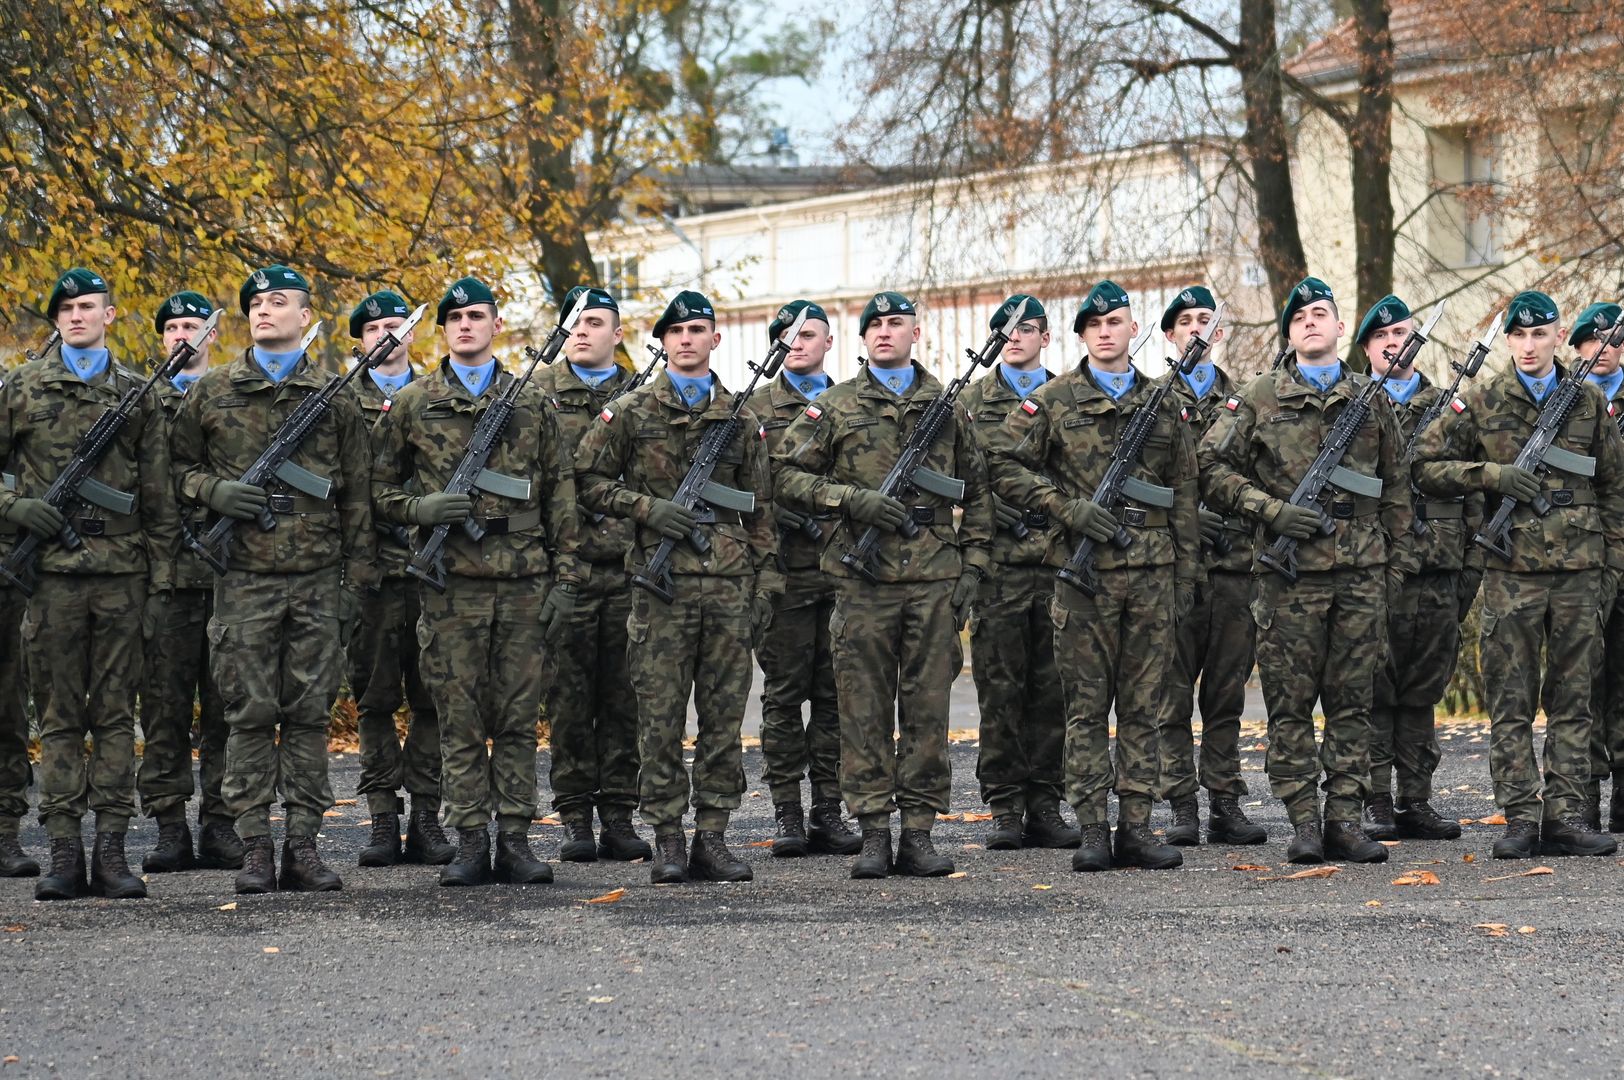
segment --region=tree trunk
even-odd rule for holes
[[[1249,156],[1254,191],[1260,254],[1276,306],[1282,306],[1288,291],[1307,275],[1306,260],[1299,231],[1291,175],[1291,161],[1279,71],[1275,0],[1240,0],[1239,51],[1236,66],[1242,78],[1245,109],[1243,141]]]
[[[1389,0],[1352,0],[1359,64],[1359,93],[1355,115],[1348,133],[1351,160],[1352,194],[1357,266],[1357,312],[1347,313],[1350,325],[1392,290],[1395,252],[1394,215],[1391,192],[1393,47],[1389,27]]]

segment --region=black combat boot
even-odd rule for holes
[[[1538,853],[1540,842],[1540,829],[1537,822],[1523,820],[1509,820],[1504,835],[1495,841],[1492,851],[1492,857],[1496,859],[1531,859]]]
[[[1315,819],[1298,823],[1293,826],[1293,839],[1287,844],[1286,855],[1288,862],[1299,864],[1319,864],[1326,861],[1323,834],[1320,822]]]
[[[1227,844],[1247,846],[1259,845],[1267,842],[1267,832],[1265,828],[1249,820],[1240,804],[1239,797],[1231,794],[1209,794],[1208,844]]]
[[[1592,832],[1600,832],[1601,828],[1600,803],[1601,795],[1601,784],[1599,778],[1592,777],[1585,787],[1583,793],[1583,800],[1579,815],[1582,820],[1589,826]]]
[[[1079,872],[1092,872],[1108,870],[1112,867],[1111,838],[1110,828],[1105,824],[1085,824],[1080,827],[1080,843],[1072,858],[1072,870]]]
[[[1570,815],[1554,820],[1546,819],[1541,826],[1539,851],[1543,854],[1558,856],[1603,856],[1616,854],[1617,841],[1592,829],[1587,821],[1580,817]]]
[[[517,832],[500,832],[497,838],[494,865],[494,877],[499,882],[517,884],[548,884],[554,881],[554,871],[547,863],[538,859],[530,846],[527,833]]]
[[[727,846],[722,831],[696,830],[691,849],[688,868],[690,879],[726,882],[747,882],[753,880],[753,873],[749,865],[736,857]]]
[[[1198,799],[1194,794],[1171,802],[1171,807],[1173,818],[1172,823],[1165,833],[1165,844],[1178,847],[1199,845],[1199,812]]]
[[[935,849],[929,829],[903,828],[897,846],[894,869],[897,874],[916,877],[942,877],[954,872],[953,860]]]
[[[1386,847],[1367,836],[1356,821],[1327,821],[1324,826],[1322,851],[1327,861],[1343,861],[1357,863],[1380,863],[1388,860],[1388,852]]]
[[[73,899],[90,894],[83,842],[77,837],[50,839],[50,863],[48,872],[37,882],[34,898],[41,901]]]
[[[565,841],[560,845],[559,857],[561,861],[586,863],[596,861],[598,857],[598,847],[594,836],[591,819],[591,809],[572,812],[563,818],[562,824],[565,831]]]
[[[452,862],[444,866],[440,874],[439,882],[442,887],[457,887],[486,885],[492,881],[490,839],[488,827],[458,828],[458,848]]]
[[[1114,866],[1123,867],[1137,867],[1156,870],[1177,868],[1182,865],[1182,855],[1176,848],[1161,842],[1154,836],[1148,823],[1126,823],[1119,820],[1115,832]]]
[[[627,862],[653,859],[653,848],[638,835],[631,821],[631,811],[625,807],[600,808],[598,812],[601,827],[599,832],[598,853],[601,858]]]
[[[444,866],[450,863],[456,855],[456,847],[448,838],[439,821],[439,801],[412,796],[407,826],[405,845],[403,851],[403,861],[412,864]]]
[[[1386,793],[1372,793],[1365,805],[1366,822],[1363,827],[1364,832],[1370,840],[1395,840],[1399,838],[1392,796]]]
[[[394,812],[380,812],[373,815],[368,844],[359,852],[358,865],[362,867],[384,867],[398,864],[402,857],[399,814]]]
[[[803,857],[809,853],[809,843],[806,835],[803,806],[798,802],[775,803],[774,809],[776,830],[770,853],[777,858]]]
[[[850,870],[850,877],[854,879],[880,879],[888,876],[893,865],[891,829],[887,828],[863,828],[862,833],[862,847]]]
[[[862,836],[850,827],[843,817],[839,798],[814,798],[809,822],[808,837],[811,852],[815,854],[848,855],[856,854],[862,847]]]
[[[995,811],[985,842],[985,850],[1019,850],[1022,846],[1023,819],[1021,814],[1013,811]]]
[[[1434,840],[1451,840],[1460,838],[1463,833],[1458,822],[1444,818],[1433,809],[1427,800],[1410,800],[1400,799],[1394,817],[1399,838]]]
[[[244,845],[229,822],[212,821],[201,824],[197,843],[197,865],[204,868],[217,869],[243,869],[245,854]]]
[[[672,884],[688,882],[688,864],[687,847],[683,834],[679,831],[656,833],[655,848],[651,864],[650,877],[652,884]]]
[[[273,841],[269,835],[254,837],[243,841],[243,864],[235,879],[235,891],[239,894],[261,894],[275,892],[277,888]]]
[[[325,865],[319,854],[315,836],[310,834],[288,835],[284,840],[279,886],[282,890],[316,892],[342,890],[341,876]]]
[[[187,871],[195,866],[190,828],[183,818],[179,822],[159,823],[158,843],[143,857],[142,868],[145,873],[161,873]]]
[[[1608,819],[1608,831],[1612,833],[1619,833],[1624,832],[1624,772],[1613,772],[1612,780]]]
[[[41,871],[38,862],[28,855],[22,847],[17,835],[12,833],[0,833],[0,877],[10,878],[29,877],[37,877]]]
[[[129,870],[125,849],[125,831],[95,833],[89,882],[92,893],[111,899],[138,899],[147,897],[147,890],[144,882]]]
[[[1032,848],[1055,849],[1070,849],[1078,847],[1082,843],[1081,831],[1065,821],[1057,801],[1046,799],[1028,803],[1021,839],[1023,846]]]

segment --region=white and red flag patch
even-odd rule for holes
[[[823,414],[821,409],[814,404],[809,404],[804,412],[806,416],[814,420],[820,419]]]
[[[599,417],[606,423],[610,422],[614,419],[615,413],[609,407],[605,406],[600,412]]]
[[[1039,408],[1030,398],[1022,401],[1020,408],[1029,415],[1035,415],[1039,410]]]
[[[1467,408],[1466,403],[1458,396],[1451,401],[1450,406],[1457,414],[1464,413]]]

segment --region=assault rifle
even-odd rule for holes
[[[1295,348],[1288,343],[1282,345],[1275,355],[1271,363],[1270,371],[1275,371],[1280,370],[1295,354]]]
[[[1411,468],[1423,433],[1440,418],[1446,405],[1455,399],[1463,380],[1475,377],[1487,357],[1498,334],[1504,313],[1494,318],[1482,336],[1473,345],[1464,361],[1450,361],[1455,375],[1447,391],[1436,399],[1420,417],[1405,446],[1403,462],[1407,470]],[[1417,536],[1429,535],[1431,529],[1417,513],[1412,519],[1412,533]],[[1417,490],[1412,479],[1412,496]]]
[[[653,376],[657,368],[666,362],[667,354],[664,349],[654,345],[648,345],[647,349],[653,356],[648,365],[612,393],[605,399],[604,406],[608,406],[620,397],[630,393],[648,382]],[[606,515],[595,511],[588,514],[590,520],[595,526],[604,520]]]
[[[32,350],[25,350],[25,361],[32,362],[44,358],[61,344],[61,333],[54,329],[38,351]]]

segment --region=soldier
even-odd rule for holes
[[[780,560],[787,582],[756,655],[764,676],[761,731],[764,778],[773,800],[777,831],[771,850],[775,857],[796,857],[809,852],[848,855],[859,851],[862,839],[848,827],[841,814],[839,781],[840,717],[828,625],[835,603],[834,583],[819,570],[819,555],[835,515],[827,511],[805,515],[775,501]],[[833,384],[824,370],[824,360],[833,343],[828,317],[820,305],[797,299],[780,310],[768,327],[768,342],[774,342],[804,309],[808,316],[784,361],[782,376],[754,392],[748,406],[764,425],[769,453],[779,451],[791,421]],[[810,780],[812,799],[810,830],[804,816],[800,787],[803,776]],[[810,720],[803,725],[802,706],[810,702]]]
[[[21,846],[19,836],[20,824],[28,809],[27,788],[29,783],[27,687],[19,630],[27,598],[19,591],[0,583],[0,877],[36,877],[41,867]],[[0,519],[0,557],[14,545],[17,535],[17,528]],[[15,476],[8,471],[0,475],[0,489],[15,491]],[[0,392],[6,380],[0,377]]]
[[[720,342],[711,301],[695,291],[681,291],[652,328],[668,355],[668,367],[648,384],[602,410],[576,451],[576,472],[583,506],[593,512],[631,518],[638,526],[626,567],[642,568],[664,538],[676,543],[671,559],[673,600],[669,605],[639,589],[633,596],[628,626],[630,675],[638,700],[640,760],[640,815],[656,832],[651,879],[656,884],[689,880],[750,881],[752,869],[730,852],[724,838],[731,810],[739,807],[745,786],[739,731],[751,681],[750,645],[765,630],[784,580],[776,565],[776,538],[768,506],[771,490],[762,431],[748,407],[741,413],[742,427],[723,455],[713,481],[754,495],[757,510],[751,514],[711,507],[691,512],[672,500],[708,428],[728,418],[731,397],[710,369],[710,356]],[[682,739],[690,694],[699,718],[692,784],[683,766]],[[681,821],[690,793],[696,814],[692,853],[686,852]],[[702,528],[709,550],[699,554],[687,539],[696,527]]]
[[[591,862],[598,857],[623,861],[652,858],[651,846],[636,834],[631,818],[638,796],[637,703],[628,668],[626,627],[633,600],[624,565],[633,540],[633,523],[625,518],[577,511],[581,521],[581,558],[591,564],[589,578],[579,595],[567,637],[545,657],[545,711],[550,727],[550,785],[554,794],[553,805],[567,833],[559,855],[565,861]],[[617,301],[607,292],[594,287],[564,349],[568,363],[555,363],[535,375],[537,385],[549,400],[565,447],[577,447],[600,412],[633,379],[615,361],[615,351],[624,338]],[[582,286],[567,294],[561,309],[568,311],[578,301]],[[595,845],[591,820],[595,806],[601,828]]]
[[[972,667],[981,718],[977,772],[982,797],[994,816],[985,847],[990,850],[1008,850],[1022,847],[1077,848],[1082,834],[1065,822],[1058,807],[1063,794],[1064,701],[1054,656],[1054,632],[1047,605],[1054,592],[1054,573],[1046,558],[1057,537],[1046,511],[1018,508],[994,494],[995,529],[990,578],[978,593],[970,624]],[[1013,328],[995,369],[966,390],[961,400],[982,449],[1013,409],[1053,377],[1041,361],[1050,341],[1049,321],[1039,300],[1019,293],[998,306],[988,322],[991,329],[1002,328],[1023,299],[1027,304],[1021,324]]]
[[[220,697],[209,674],[208,620],[213,616],[214,572],[194,554],[182,550],[175,561],[175,589],[157,594],[147,606],[144,627],[146,666],[140,714],[145,744],[137,781],[142,807],[159,824],[158,844],[143,857],[142,869],[148,873],[176,872],[194,867],[241,869],[244,852],[221,794],[228,733]],[[196,291],[182,291],[165,300],[153,318],[167,357],[179,343],[192,337],[215,310],[211,301]],[[212,331],[185,368],[153,389],[154,399],[168,440],[188,391],[208,369],[216,332]],[[185,808],[194,791],[191,742],[195,707],[200,737],[197,785],[201,788],[197,852],[194,856]],[[181,515],[181,528],[188,531],[193,523]]]
[[[1453,403],[1454,420],[1426,432],[1417,456],[1416,481],[1427,495],[1460,496],[1479,491],[1515,498],[1505,556],[1490,549],[1482,588],[1480,652],[1490,718],[1490,768],[1496,800],[1507,820],[1506,834],[1493,845],[1495,858],[1529,858],[1535,855],[1611,855],[1617,842],[1592,830],[1584,816],[1584,787],[1589,778],[1593,688],[1603,619],[1613,602],[1624,555],[1624,445],[1600,390],[1587,383],[1553,446],[1593,462],[1593,477],[1553,468],[1542,476],[1511,464],[1534,431],[1541,405],[1567,373],[1554,361],[1559,336],[1557,305],[1543,293],[1525,290],[1512,299],[1504,324],[1514,369],[1481,381]],[[1532,727],[1543,681],[1546,718],[1543,785],[1534,752]],[[1543,496],[1551,508],[1542,518],[1528,503]]]
[[[1466,498],[1414,498],[1413,545],[1420,572],[1406,578],[1398,606],[1388,612],[1388,652],[1376,676],[1371,717],[1371,792],[1366,805],[1366,832],[1373,840],[1460,838],[1459,823],[1442,817],[1430,806],[1432,779],[1441,757],[1434,726],[1434,711],[1452,677],[1459,649],[1459,624],[1472,603],[1482,576],[1482,549],[1468,542],[1482,520],[1483,497],[1476,491]],[[1391,294],[1373,306],[1360,323],[1355,341],[1364,349],[1374,378],[1387,373],[1415,323],[1408,306]],[[1402,444],[1408,446],[1419,420],[1445,392],[1413,368],[1404,378],[1390,377],[1383,386],[1392,400]],[[1397,804],[1392,794],[1395,766],[1397,773]]]
[[[342,650],[360,610],[360,591],[377,583],[376,552],[369,501],[367,430],[352,393],[343,392],[290,459],[295,465],[318,474],[332,473],[329,497],[291,493],[279,480],[269,489],[239,479],[270,442],[287,416],[331,377],[300,349],[301,335],[312,319],[308,281],[292,268],[276,264],[253,272],[239,290],[239,308],[247,318],[252,345],[236,360],[209,370],[188,391],[170,436],[180,498],[238,522],[230,537],[226,573],[216,581],[209,633],[211,675],[223,704],[228,733],[222,796],[246,851],[234,886],[239,894],[277,890],[330,891],[342,888],[341,878],[321,860],[315,838],[333,798],[328,775],[327,726],[342,676]],[[279,881],[277,876],[269,813],[280,789],[287,823]],[[254,519],[267,510],[277,527],[263,531]]]
[[[36,884],[36,900],[71,899],[91,892],[112,898],[144,898],[147,888],[127,867],[124,837],[135,811],[134,701],[141,683],[143,608],[153,596],[173,588],[178,529],[168,486],[169,459],[163,429],[149,400],[142,403],[94,471],[98,482],[134,495],[134,509],[123,513],[86,503],[69,519],[41,497],[73,458],[77,440],[140,379],[111,359],[105,336],[118,312],[103,277],[76,267],[57,279],[45,308],[61,336],[61,356],[25,363],[0,390],[0,458],[15,474],[15,491],[0,491],[0,518],[40,537],[35,590],[27,602],[20,633],[41,726],[40,817],[50,839],[50,869]],[[95,814],[95,842],[88,883],[80,823],[87,809]],[[62,525],[70,523],[82,542],[71,551],[57,539]],[[83,743],[87,731],[94,741],[88,764]]]
[[[1147,404],[1153,388],[1131,363],[1129,348],[1138,331],[1126,292],[1108,279],[1092,287],[1072,324],[1089,357],[1084,365],[1045,384],[1008,417],[992,440],[991,465],[998,494],[1016,506],[1040,508],[1069,531],[1049,551],[1050,566],[1062,566],[1085,535],[1096,541],[1097,594],[1091,596],[1066,581],[1055,582],[1049,608],[1054,627],[1054,650],[1066,698],[1065,772],[1068,794],[1081,826],[1081,844],[1071,861],[1074,871],[1097,871],[1116,866],[1164,869],[1182,865],[1181,853],[1152,836],[1149,820],[1158,767],[1157,728],[1165,694],[1162,667],[1175,646],[1174,628],[1194,603],[1199,541],[1194,447],[1178,406],[1166,397],[1133,473],[1140,480],[1169,490],[1165,506],[1141,505],[1130,500],[1114,510],[1091,500],[1127,422]],[[1120,811],[1113,853],[1107,818],[1107,797],[1114,784]],[[1115,776],[1107,739],[1112,705],[1117,717]],[[1121,526],[1134,540],[1124,549],[1107,543]]]
[[[915,876],[945,876],[953,871],[953,860],[935,850],[930,833],[937,814],[947,809],[951,787],[947,739],[951,684],[963,669],[959,630],[966,624],[979,582],[990,572],[993,517],[984,461],[968,419],[957,408],[924,461],[930,469],[963,480],[963,520],[956,534],[949,499],[922,491],[911,507],[878,491],[927,406],[944,391],[941,383],[910,356],[921,334],[914,303],[896,291],[876,293],[860,315],[859,328],[867,356],[866,370],[822,394],[791,424],[772,459],[781,499],[796,512],[840,512],[845,516],[822,552],[821,567],[839,583],[830,629],[841,720],[841,788],[849,811],[860,820],[863,846],[850,871],[855,879],[883,878],[892,871]],[[840,559],[869,525],[879,529],[879,545],[867,569],[877,581],[860,576]],[[893,859],[889,818],[900,809],[901,836]],[[896,531],[910,518],[919,530],[911,540]]]
[[[361,768],[357,795],[366,799],[372,822],[370,839],[357,858],[359,867],[381,867],[400,863],[446,865],[456,853],[439,823],[441,762],[438,713],[420,674],[416,630],[420,611],[418,584],[405,572],[411,537],[405,528],[376,520],[381,584],[364,593],[359,624],[348,645],[349,685],[357,705]],[[352,383],[369,432],[375,432],[402,390],[415,379],[408,352],[415,337],[414,328],[383,361]],[[349,331],[365,353],[404,323],[411,310],[402,296],[387,290],[368,295],[350,314]],[[394,717],[404,698],[410,704],[410,726],[403,742],[398,734]],[[404,850],[400,840],[401,788],[412,797]]]
[[[1204,500],[1219,513],[1243,514],[1269,533],[1297,540],[1300,576],[1294,584],[1258,563],[1250,607],[1258,629],[1257,659],[1269,717],[1268,773],[1274,794],[1285,803],[1294,834],[1285,852],[1292,862],[1384,862],[1388,849],[1366,837],[1358,825],[1369,786],[1370,713],[1374,676],[1385,647],[1386,598],[1398,596],[1405,575],[1414,571],[1409,491],[1397,426],[1387,397],[1379,395],[1342,461],[1343,467],[1381,480],[1380,498],[1335,491],[1322,512],[1288,502],[1344,408],[1369,384],[1366,377],[1344,370],[1336,351],[1344,330],[1331,288],[1312,276],[1293,288],[1279,320],[1280,330],[1295,350],[1295,358],[1224,399],[1226,417],[1206,431],[1199,452]],[[1317,698],[1324,705],[1324,742],[1316,749],[1313,710]],[[1323,764],[1324,824],[1316,791]],[[1328,536],[1319,531],[1327,519],[1333,528]]]
[[[1241,774],[1239,748],[1240,726],[1255,649],[1255,627],[1247,606],[1250,589],[1251,528],[1241,517],[1222,515],[1199,505],[1202,563],[1193,610],[1178,626],[1172,674],[1160,727],[1160,785],[1156,797],[1170,802],[1174,820],[1164,836],[1170,845],[1191,846],[1200,843],[1193,719],[1199,682],[1201,729],[1199,784],[1209,793],[1208,842],[1251,846],[1267,842],[1266,830],[1247,819],[1240,801],[1249,791]],[[1229,373],[1208,359],[1186,375],[1168,374],[1172,393],[1195,445],[1220,417],[1220,406],[1237,388]],[[1178,356],[1216,314],[1216,301],[1208,288],[1198,285],[1181,290],[1165,310],[1159,325]],[[1212,341],[1222,340],[1223,329],[1216,330]]]

